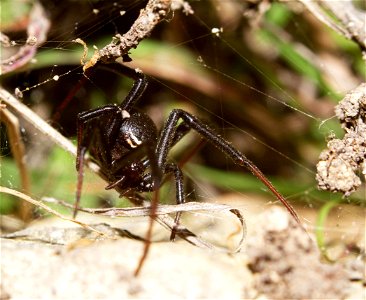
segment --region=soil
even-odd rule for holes
[[[126,237],[128,232],[116,228],[117,223],[101,224],[97,225],[98,230],[105,232],[113,239],[101,238],[80,227],[65,227],[59,224],[52,226],[46,223],[7,235],[1,239],[1,299],[138,299],[145,298],[179,299],[183,298],[200,299],[362,299],[364,295],[364,261],[358,256],[333,264],[321,262],[320,253],[311,234],[304,232],[289,215],[286,210],[279,207],[273,207],[256,216],[255,223],[249,222],[247,239],[241,252],[236,254],[200,249],[182,241],[172,242],[161,240],[161,233],[157,225],[155,236],[161,241],[153,243],[146,262],[139,277],[134,277],[133,273],[143,250],[143,242]],[[142,225],[141,221],[127,229]],[[210,230],[216,231],[217,227],[211,226]]]

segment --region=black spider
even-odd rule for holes
[[[215,131],[192,114],[180,109],[174,109],[170,114],[160,134],[150,117],[136,108],[137,102],[141,97],[147,86],[147,79],[141,71],[131,69],[121,64],[114,63],[106,65],[97,65],[120,75],[125,75],[135,80],[134,85],[123,102],[119,105],[112,104],[80,113],[77,120],[77,134],[78,144],[76,167],[79,173],[77,196],[74,217],[78,208],[80,198],[84,157],[88,149],[91,156],[100,167],[102,172],[110,183],[105,189],[117,189],[121,194],[125,191],[148,192],[158,190],[162,184],[166,174],[173,173],[176,187],[176,204],[184,203],[185,199],[182,171],[177,164],[168,160],[169,151],[190,129],[194,130],[230,158],[237,164],[245,167],[267,186],[271,191],[286,207],[294,218],[300,223],[296,213],[283,197],[256,166],[227,141],[218,135]],[[175,216],[175,224],[179,223],[180,213]],[[176,231],[172,230],[171,239],[175,237]]]

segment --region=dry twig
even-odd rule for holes
[[[316,18],[334,30],[348,39],[352,40],[357,43],[363,52],[366,59],[366,15],[364,11],[359,10],[354,6],[353,1],[325,1],[303,0],[299,0]]]
[[[147,4],[145,8],[141,10],[139,16],[131,27],[126,33],[122,35],[118,33],[113,38],[111,43],[98,51],[96,51],[90,61],[85,64],[84,70],[96,64],[100,60],[104,62],[110,62],[122,57],[126,58],[130,49],[136,48],[140,41],[149,36],[156,25],[168,16],[172,0],[150,0]]]
[[[64,220],[75,223],[78,225],[83,227],[100,235],[106,235],[102,232],[97,230],[91,226],[82,222],[65,216],[52,209],[43,203],[39,201],[35,200],[29,196],[22,193],[18,191],[5,187],[0,186],[0,193],[4,193],[15,196],[16,197],[24,200],[38,207],[43,209],[52,214]]]

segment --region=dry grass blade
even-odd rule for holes
[[[25,159],[25,147],[21,137],[19,120],[16,116],[6,109],[6,105],[2,105],[5,107],[0,106],[0,121],[4,123],[6,126],[10,147],[19,172],[21,185],[23,191],[29,194],[30,188],[30,180]],[[19,217],[25,222],[31,221],[32,216],[32,207],[27,201],[22,201],[19,206]]]
[[[156,211],[156,215],[175,214],[173,213],[184,212],[207,211],[221,211],[230,210],[233,208],[224,204],[220,204],[200,202],[186,202],[186,203],[171,205],[164,205],[160,204]],[[150,207],[137,207],[119,208],[113,207],[111,208],[95,208],[97,209],[89,208],[82,208],[79,210],[86,212],[107,216],[120,217],[133,217],[150,216]]]
[[[44,135],[48,137],[48,138],[68,152],[75,156],[76,156],[76,148],[71,141],[66,138],[56,130],[52,127],[29,108],[25,105],[19,101],[11,94],[5,89],[0,87],[0,100],[6,104],[7,108],[16,113],[27,121],[35,128],[40,131]]]
[[[155,213],[156,217],[155,219],[163,226],[169,230],[177,227],[177,235],[188,242],[198,247],[214,250],[218,250],[227,252],[227,249],[221,249],[201,239],[182,225],[178,225],[167,215],[181,212],[189,212],[208,211],[212,212],[216,211],[223,212],[229,212],[235,215],[240,222],[241,228],[241,237],[236,248],[230,252],[239,252],[246,236],[246,227],[244,219],[240,211],[224,204],[192,202],[188,202],[183,204],[171,205],[159,205],[157,208]],[[144,207],[138,207],[118,208],[114,207],[110,208],[79,208],[79,210],[87,213],[113,217],[150,217],[151,213],[151,209],[148,205]],[[45,197],[41,199],[47,202],[56,203],[69,208],[73,210],[74,206],[64,201],[52,198]]]
[[[24,200],[38,207],[43,209],[52,214],[64,220],[72,222],[89,230],[101,235],[105,236],[105,233],[102,232],[95,229],[87,224],[65,216],[59,213],[43,203],[39,201],[35,200],[29,196],[22,193],[18,191],[5,187],[0,186],[0,193],[4,193],[15,196],[16,197]]]

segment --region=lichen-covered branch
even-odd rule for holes
[[[171,6],[171,0],[150,0],[144,9],[141,10],[139,16],[129,30],[129,31],[122,35],[118,34],[114,37],[112,42],[97,52],[98,60],[100,60],[108,62],[127,55],[129,50],[133,48],[136,48],[140,41],[149,36],[154,27],[165,18],[167,17]]]
[[[349,196],[353,192],[361,185],[361,181],[356,172],[361,171],[366,176],[366,84],[364,83],[355,89],[349,92],[340,103],[336,106],[336,114],[346,132],[343,139],[331,139],[328,143],[328,149],[323,151],[320,155],[319,161],[317,165],[317,174],[316,178],[320,189],[327,190],[334,192],[342,192],[345,196]]]

